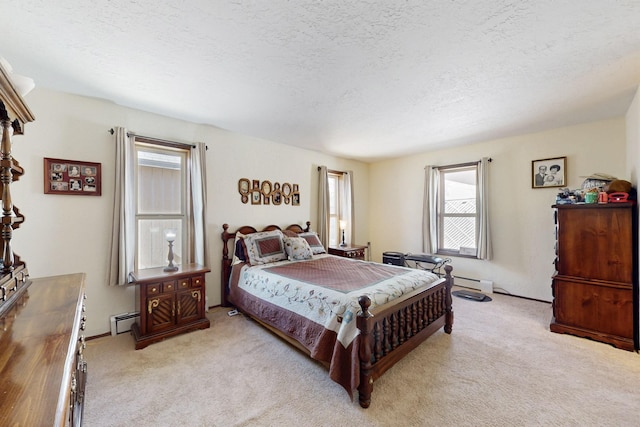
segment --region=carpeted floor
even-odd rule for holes
[[[490,303],[454,298],[455,322],[451,336],[440,331],[416,349],[375,383],[371,408],[359,408],[357,398],[351,401],[344,390],[330,380],[324,368],[243,316],[227,317],[225,309],[217,308],[209,312],[212,328],[178,336],[136,351],[130,334],[89,340],[85,352],[89,367],[84,426],[108,426],[441,426],[640,426],[640,356],[636,353],[616,349],[608,345],[576,337],[550,333],[551,304],[492,294]]]

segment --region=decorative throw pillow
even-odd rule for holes
[[[292,261],[295,260],[304,260],[311,259],[313,254],[311,249],[308,243],[304,238],[298,237],[292,237],[284,236],[284,242],[285,250],[288,256],[288,259]]]
[[[251,265],[265,264],[288,259],[283,246],[283,233],[279,230],[254,233],[247,235],[243,239],[247,250],[247,254]]]
[[[320,254],[327,253],[319,238],[316,232],[305,232],[300,234],[297,236],[304,238],[308,243],[311,248],[313,254]]]

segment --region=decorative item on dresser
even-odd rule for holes
[[[2,190],[2,222],[1,231],[2,249],[0,267],[0,315],[11,307],[30,284],[26,263],[20,260],[19,256],[13,253],[12,244],[13,230],[17,229],[25,219],[17,207],[13,205],[11,183],[16,181],[24,174],[24,170],[16,159],[12,158],[12,136],[24,134],[24,124],[34,120],[34,116],[24,101],[11,79],[10,70],[4,68],[6,61],[2,60],[0,66],[0,120],[2,127],[2,141],[0,145],[0,179]]]
[[[630,350],[638,349],[638,320],[637,219],[635,202],[601,204],[568,204],[554,205],[557,235],[555,269],[552,283],[553,297],[553,318],[549,329],[554,332],[567,333],[611,344],[621,349]]]
[[[34,279],[31,285],[21,297],[0,319],[0,389],[2,397],[0,401],[0,426],[81,426],[87,369],[83,354],[85,343],[83,333],[85,320],[85,274],[78,273],[67,275]]]
[[[153,343],[174,335],[198,329],[204,329],[210,327],[210,322],[206,315],[206,297],[205,274],[209,272],[209,268],[196,264],[179,265],[176,270],[167,271],[162,267],[133,271],[131,275],[133,285],[137,285],[136,294],[136,299],[140,312],[140,317],[132,326],[132,332],[135,342],[135,349],[141,349]]]
[[[427,271],[354,260],[327,254],[315,233],[310,232],[308,222],[306,230],[295,223],[284,229],[272,224],[259,232],[250,225],[229,233],[227,224],[223,224],[222,291],[223,306],[232,303],[239,310],[328,368],[330,378],[342,386],[351,397],[357,390],[360,405],[366,409],[370,405],[374,381],[417,346],[443,327],[445,333],[451,333],[453,322],[451,288],[453,284],[452,266],[445,266],[446,278],[441,278]],[[233,249],[230,257],[229,240]]]
[[[365,253],[368,247],[360,245],[344,245],[346,246],[328,247],[328,254],[354,259],[365,260]]]

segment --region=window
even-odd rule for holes
[[[169,147],[156,144],[136,142],[135,148],[136,158],[135,164],[136,190],[136,268],[140,269],[166,266],[168,253],[167,233],[175,233],[175,240],[173,244],[174,264],[180,264],[188,258],[188,214],[189,210],[187,162],[189,151],[184,149]]]
[[[440,167],[439,172],[437,210],[438,242],[438,253],[476,256],[478,244],[479,210],[480,203],[478,197],[477,185],[478,163],[468,165],[449,167]]]
[[[335,246],[340,245],[343,241],[343,237],[346,244],[351,243],[351,226],[352,198],[350,186],[350,172],[328,171],[327,177],[329,190],[329,246]]]
[[[341,216],[342,208],[342,201],[344,197],[344,185],[343,174],[338,172],[328,172],[329,196],[329,246],[336,246],[342,242],[340,222],[342,220]]]

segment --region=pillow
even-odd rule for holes
[[[244,239],[245,235],[237,231],[235,238],[233,249],[232,266],[241,262],[247,262],[248,260],[246,252],[246,247],[244,243]]]
[[[289,260],[304,260],[311,259],[313,254],[311,248],[308,243],[304,238],[300,237],[292,237],[284,236],[284,246]]]
[[[298,233],[292,230],[282,230],[283,235],[289,237],[298,237]]]
[[[288,259],[283,246],[283,233],[279,230],[253,233],[245,236],[243,240],[245,244],[249,261],[251,265],[257,265],[269,263]]]
[[[326,253],[325,249],[320,240],[316,232],[305,232],[300,234],[297,236],[304,238],[308,243],[311,248],[313,254],[321,254]]]
[[[244,241],[244,237],[241,237],[236,240],[235,251],[235,255],[238,259],[238,260],[242,262],[246,262],[247,261],[247,257],[246,248]]]

